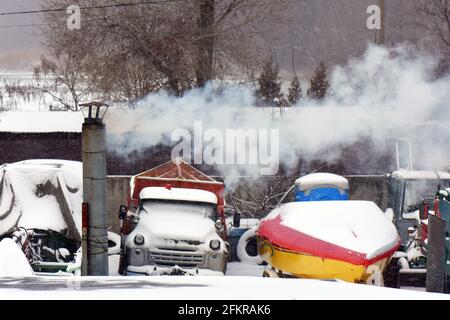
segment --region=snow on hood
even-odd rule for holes
[[[80,240],[81,228],[82,176],[82,167],[80,162],[52,160],[30,160],[0,167],[0,235],[8,232],[17,227],[22,227],[28,229],[36,229],[51,230],[59,232],[74,240]]]
[[[4,238],[0,243],[0,277],[25,277],[33,275],[33,271],[30,265],[19,246],[10,238]]]
[[[152,214],[144,213],[140,215],[140,220],[138,225],[133,233],[141,233],[160,240],[186,240],[204,242],[210,237],[217,237],[214,224],[212,220],[199,214],[191,213],[187,213],[153,212]]]
[[[396,228],[384,215],[380,208],[374,203],[370,201],[352,201],[324,201],[296,202],[288,203],[278,209],[276,209],[263,220],[267,220],[274,219],[280,216],[282,225],[313,237],[353,251],[366,254],[368,259],[375,257],[394,247],[398,244],[399,238]]]

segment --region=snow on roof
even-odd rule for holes
[[[140,199],[155,199],[170,200],[187,201],[208,203],[217,204],[218,200],[217,196],[213,193],[208,191],[195,189],[183,188],[173,188],[169,189],[162,187],[148,187],[143,189],[140,193]]]
[[[27,160],[20,162],[0,166],[0,235],[9,232],[16,227],[23,227],[29,229],[53,230],[64,234],[71,239],[80,240],[81,226],[82,180],[82,162],[55,160]]]
[[[275,209],[266,219],[274,219],[281,215],[281,224],[292,229],[310,236],[353,251],[366,254],[368,259],[375,257],[394,247],[398,242],[398,234],[395,227],[384,215],[381,209],[374,203],[370,201],[350,201],[326,201],[294,202],[285,204],[279,210]]]
[[[399,170],[392,173],[391,177],[395,178],[406,179],[432,179],[436,180],[441,179],[450,180],[450,173],[441,171],[433,171],[403,170]]]
[[[13,167],[21,167],[23,168],[27,166],[45,166],[50,168],[59,169],[64,167],[75,166],[80,166],[80,162],[76,161],[65,160],[55,159],[29,159],[31,160],[26,160],[17,162],[10,164],[8,164],[8,166]]]
[[[81,132],[82,124],[84,120],[83,114],[80,112],[53,112],[45,111],[47,112],[31,111],[9,111],[0,113],[0,132],[31,133],[63,132]]]
[[[321,186],[336,186],[341,189],[345,190],[349,188],[349,184],[347,179],[341,176],[329,173],[312,173],[314,174],[309,174],[299,178],[294,182],[301,192],[302,191],[308,190],[314,187]]]

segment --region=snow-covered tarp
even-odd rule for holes
[[[30,160],[0,166],[0,236],[17,228],[49,230],[59,232],[68,238],[80,241],[81,237],[82,168],[81,162],[57,160]]]

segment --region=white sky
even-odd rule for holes
[[[39,15],[34,14],[30,15],[22,15],[0,16],[0,69],[5,69],[9,64],[19,69],[26,68],[31,64],[33,59],[38,59],[40,55],[40,44],[36,34],[38,31],[38,26],[28,27],[5,27],[3,26],[39,24]],[[41,0],[0,0],[0,12],[12,12],[28,10],[34,10],[39,9],[39,4]]]
[[[294,47],[296,68],[306,70],[314,68],[321,59],[331,64],[344,63],[352,56],[357,56],[365,50],[367,43],[373,41],[375,35],[366,28],[367,10],[368,5],[377,3],[378,0],[299,0],[294,11],[299,21],[293,24],[286,30],[277,30],[266,35],[267,40],[278,58],[282,69],[291,69],[291,52]],[[25,27],[1,27],[5,26],[42,23],[39,14],[29,14],[26,15],[0,16],[0,72],[5,69],[22,71],[31,70],[31,66],[36,64],[43,52],[38,38],[39,26]],[[395,42],[417,37],[420,32],[414,29],[415,12],[411,0],[389,0],[387,7],[387,40]],[[39,9],[39,4],[44,0],[0,0],[0,13],[7,12]],[[110,1],[104,0],[97,0],[101,3]]]

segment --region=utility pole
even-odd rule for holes
[[[108,275],[108,239],[107,230],[108,226],[106,204],[106,132],[103,117],[109,106],[105,104],[96,102],[79,105],[87,109],[88,113],[82,126],[82,151],[83,173],[83,227],[82,250],[82,275],[104,276]]]
[[[379,0],[380,14],[380,29],[376,30],[375,39],[376,44],[381,45],[385,45],[386,41],[385,42],[386,33],[385,29],[386,23],[386,14],[385,8],[386,10],[385,4],[385,0]]]

